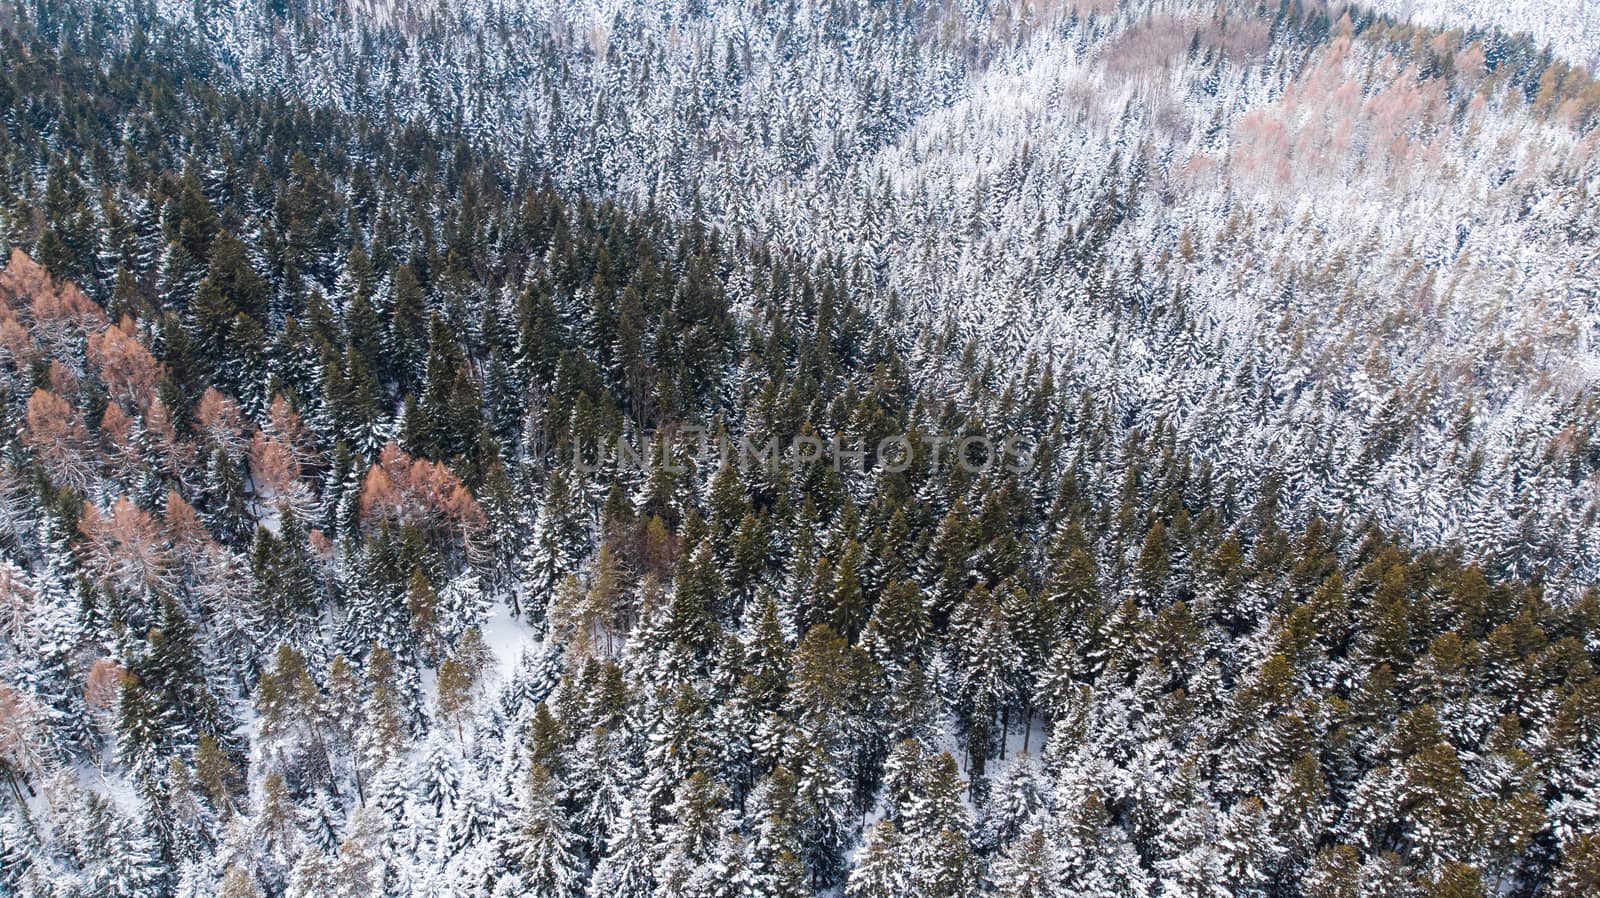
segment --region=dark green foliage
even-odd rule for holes
[[[459,847],[516,888],[563,895],[625,854],[616,882],[648,885],[713,867],[750,894],[967,895],[1000,882],[1115,895],[1183,868],[1236,895],[1350,895],[1355,881],[1430,894],[1586,895],[1596,875],[1594,764],[1600,756],[1600,597],[1563,604],[1496,568],[1280,507],[1276,480],[1245,508],[1222,470],[1183,452],[1171,425],[1142,429],[1058,386],[1050,365],[1033,361],[1013,383],[953,330],[908,347],[883,318],[895,301],[849,264],[804,260],[696,222],[564,193],[448,128],[401,124],[381,112],[335,113],[231,88],[168,33],[119,42],[86,26],[85,45],[7,22],[0,89],[15,242],[132,320],[164,366],[155,397],[180,440],[197,434],[196,407],[209,386],[237,400],[253,432],[281,393],[306,432],[276,435],[306,459],[296,489],[269,495],[250,443],[170,461],[146,428],[132,447],[100,447],[94,491],[54,485],[34,450],[13,441],[33,388],[52,384],[49,367],[5,364],[7,501],[74,524],[83,505],[131,491],[146,511],[169,490],[188,497],[219,548],[152,523],[164,567],[151,577],[101,570],[96,534],[73,532],[74,557],[13,526],[5,561],[38,575],[54,555],[77,592],[52,598],[69,646],[91,662],[116,646],[115,766],[137,780],[170,854],[232,837],[219,819],[244,812],[252,857],[224,882],[311,894],[320,859],[352,876],[362,854],[399,850],[412,732],[430,738],[424,798],[441,820],[410,843]],[[757,446],[801,436],[866,446],[904,431],[916,450],[910,468],[744,467],[694,455],[681,426]],[[497,601],[548,638],[480,698],[468,638]],[[1014,432],[1040,451],[1032,469],[966,472],[926,451],[925,437]],[[403,487],[441,492],[388,516],[370,466],[389,441],[454,473],[482,513],[447,519],[469,503],[432,467]],[[40,672],[9,634],[2,643],[7,687],[53,697]],[[251,700],[274,717],[258,754],[246,753],[232,710]],[[1082,255],[1140,200],[1111,183]],[[1006,808],[1005,802],[1041,751],[1050,800]],[[430,719],[423,682],[449,671],[449,726]],[[654,457],[649,471],[593,457],[621,438]],[[86,370],[81,400],[97,427],[109,402]],[[491,825],[508,794],[520,803],[509,834]],[[329,857],[292,850],[300,827]]]

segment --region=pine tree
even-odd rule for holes
[[[804,848],[800,842],[801,834],[796,779],[787,769],[777,765],[756,788],[747,806],[747,819],[757,820],[752,847],[751,871],[757,893],[776,898],[792,898],[809,893],[809,878],[802,859]]]
[[[545,483],[543,497],[534,519],[527,549],[519,565],[519,609],[537,621],[542,618],[558,583],[576,569],[587,548],[589,535],[569,473],[563,468],[556,468]]]
[[[117,723],[117,757],[135,779],[148,781],[157,775],[164,762],[166,719],[158,699],[131,674],[126,674],[121,685]]]
[[[574,837],[559,799],[558,788],[547,769],[535,764],[529,771],[523,794],[524,798],[507,850],[527,888],[538,894],[559,897],[577,894],[584,876],[579,857],[574,849]]]
[[[703,875],[711,868],[722,834],[727,829],[724,808],[728,795],[725,788],[714,782],[702,771],[696,771],[680,785],[666,811],[668,821],[661,830],[663,854],[660,866],[660,890],[668,893],[695,894],[703,890]]]
[[[625,799],[617,821],[588,885],[587,894],[592,898],[645,898],[652,894],[655,884],[655,837],[649,806],[636,796]]]
[[[1065,816],[1057,822],[1058,832],[1052,842],[1063,849],[1055,867],[1062,887],[1069,894],[1143,896],[1151,893],[1150,879],[1139,863],[1137,853],[1124,831],[1110,819],[1103,796],[1093,789],[1080,806],[1065,809]]]
[[[1074,522],[1061,532],[1051,549],[1050,568],[1045,590],[1055,610],[1062,634],[1083,643],[1097,628],[1101,612],[1097,566],[1081,528]]]
[[[202,509],[206,523],[218,540],[233,548],[243,548],[255,534],[256,522],[250,512],[243,479],[238,461],[229,458],[221,447],[211,453],[207,468]]]
[[[1046,789],[1037,762],[1025,752],[1013,757],[993,784],[983,810],[977,844],[991,850],[1010,844],[1027,831],[1036,831],[1045,805]]]
[[[1363,893],[1361,889],[1359,855],[1353,847],[1341,844],[1326,848],[1317,853],[1302,881],[1307,898],[1356,898]]]
[[[851,872],[845,891],[847,898],[899,898],[910,893],[900,839],[893,822],[885,820],[873,826],[867,835],[866,842]]]
[[[422,387],[417,407],[417,430],[409,445],[412,451],[431,459],[441,460],[462,459],[476,464],[481,448],[478,439],[481,428],[481,395],[468,375],[466,362],[456,338],[443,316],[435,312],[429,326],[429,345]]]
[[[1560,864],[1553,877],[1551,895],[1560,898],[1578,898],[1578,896],[1594,894],[1600,887],[1600,836],[1589,834],[1575,837],[1563,845]]]
[[[438,710],[440,717],[452,724],[458,740],[464,740],[462,719],[469,713],[473,699],[474,679],[462,663],[453,658],[447,658],[439,665],[437,677],[438,699]]]
[[[1052,875],[1052,856],[1043,830],[1033,830],[1020,837],[992,866],[990,877],[997,892],[1022,898],[1053,898],[1061,893],[1059,887]]]
[[[407,735],[403,699],[400,693],[394,656],[382,646],[373,646],[368,657],[366,675],[367,693],[362,712],[366,725],[360,733],[361,766],[372,773],[380,770],[400,753]]]
[[[924,596],[914,583],[902,580],[888,583],[874,609],[861,642],[879,663],[887,667],[900,667],[918,660],[917,655],[926,644],[932,626],[924,606]]]
[[[424,292],[411,265],[402,265],[394,270],[389,310],[388,340],[382,357],[393,360],[393,369],[390,373],[402,393],[417,392],[422,382],[428,357],[430,322],[427,315]],[[379,358],[375,352],[368,357]]]

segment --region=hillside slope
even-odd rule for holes
[[[1532,2],[1485,2],[1480,0],[1371,0],[1370,7],[1398,18],[1436,27],[1464,29],[1498,27],[1509,32],[1530,34],[1542,45],[1547,45],[1559,56],[1592,72],[1600,71],[1600,8],[1586,0],[1539,0]]]
[[[1589,898],[1600,883],[1600,589],[1595,589],[1591,86],[1514,42],[1478,46],[1366,20],[1167,3],[1098,11],[966,4],[383,4],[382,32],[360,32],[341,4],[39,1],[0,17],[0,790],[0,896],[7,898],[1067,898]],[[700,438],[793,448],[772,465],[702,452]],[[961,439],[1017,437],[1028,454],[980,464]],[[873,452],[897,435],[936,452]]]
[[[1594,283],[1599,87],[1514,38],[1425,32],[1337,5],[1157,2],[905,4],[580,3],[392,4],[370,19],[328,0],[296,4],[289,20],[247,2],[162,5],[245,88],[363,114],[393,114],[481,142],[565,190],[619,198],[822,259],[873,287],[907,352],[924,338],[958,346],[970,339],[1009,376],[1033,353],[1132,426],[1175,426],[1186,454],[1227,470],[1246,504],[1277,484],[1295,516],[1372,517],[1427,544],[1458,546],[1505,573],[1544,574],[1570,595],[1600,570],[1595,377],[1600,371],[1600,297]],[[96,11],[109,24],[138,17],[113,7]]]

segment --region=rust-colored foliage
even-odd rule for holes
[[[59,396],[66,397],[77,397],[81,380],[77,373],[57,359],[53,359],[50,364],[49,373],[50,390]]]
[[[87,676],[84,693],[85,703],[90,714],[102,730],[110,730],[115,721],[121,689],[128,672],[112,657],[101,657],[94,662]]]
[[[7,310],[0,313],[3,317],[0,321],[0,353],[4,353],[4,360],[8,361],[19,368],[25,368],[30,365],[38,351],[31,335],[17,319]]]
[[[214,448],[221,448],[233,459],[244,449],[246,429],[242,412],[234,400],[213,387],[207,387],[198,404],[195,416],[199,431]]]
[[[169,490],[166,499],[164,516],[167,532],[174,546],[181,551],[180,558],[187,564],[193,564],[192,556],[195,551],[207,547],[211,542],[211,538],[195,509],[176,490]]]
[[[44,768],[44,719],[38,707],[31,697],[0,683],[0,761],[27,776],[38,775]]]
[[[20,249],[13,248],[5,268],[0,274],[0,298],[9,310],[16,312],[30,307],[32,298],[42,292],[50,292],[53,288],[51,280],[46,270]]]
[[[282,394],[276,394],[270,403],[267,423],[264,429],[268,437],[280,443],[291,451],[295,462],[301,467],[316,467],[322,463],[321,455],[317,448],[315,436]]]
[[[88,356],[112,398],[133,409],[146,409],[155,401],[156,389],[161,379],[161,366],[137,338],[133,321],[125,317],[122,321],[90,337],[88,343]]]
[[[312,529],[308,534],[308,542],[315,556],[321,561],[327,563],[333,560],[335,549],[334,543],[322,529]]]
[[[422,459],[413,459],[391,442],[382,451],[378,461],[369,471],[360,494],[360,506],[363,517],[400,524],[412,524],[431,531],[454,531],[464,538],[470,538],[484,522],[482,511],[463,483],[443,465]]]
[[[77,410],[50,390],[40,389],[35,391],[27,403],[26,424],[22,434],[23,443],[35,452],[44,468],[56,483],[82,489],[88,485],[93,474],[92,442]]]
[[[160,522],[124,496],[116,501],[108,514],[91,505],[86,506],[79,526],[87,541],[90,567],[122,589],[134,591],[144,588],[168,588],[173,568],[169,544]]]
[[[151,398],[143,422],[147,440],[157,461],[165,470],[178,478],[181,483],[191,484],[195,459],[195,448],[193,444],[179,438],[172,422],[170,411],[159,399]]]
[[[54,288],[36,292],[32,298],[31,313],[34,335],[51,354],[61,356],[70,352],[79,339],[104,327],[106,319],[104,313],[73,284],[64,282]]]
[[[105,314],[73,284],[53,280],[46,270],[25,253],[14,248],[4,271],[0,273],[0,301],[4,302],[6,322],[24,321],[30,324],[32,337],[42,343],[49,355],[67,356],[81,338],[105,326]],[[0,341],[13,356],[24,348],[15,331],[23,326],[18,322],[14,324],[12,333],[0,335]]]
[[[116,471],[123,472],[135,470],[142,462],[134,436],[135,428],[134,419],[116,403],[108,403],[99,425],[101,450]]]
[[[270,438],[263,432],[257,431],[253,437],[250,455],[251,474],[258,488],[274,496],[281,496],[290,491],[293,486],[299,482],[300,468],[292,450],[280,440]]]

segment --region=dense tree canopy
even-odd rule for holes
[[[1131,410],[1042,354],[1013,365],[937,322],[901,320],[881,271],[692,212],[693,184],[662,184],[660,202],[594,192],[563,169],[588,163],[500,146],[460,121],[330,101],[312,76],[304,97],[261,91],[230,73],[209,42],[146,10],[125,31],[74,3],[43,1],[0,14],[0,176],[9,259],[0,280],[0,804],[0,896],[771,896],[1586,895],[1600,876],[1600,591],[1582,588],[1574,522],[1557,516],[1488,554],[1421,542],[1360,514],[1323,515],[1301,500],[1308,470],[1258,475],[1197,450],[1189,425]],[[697,451],[700,434],[735,445],[864,447],[859,464],[723,464]],[[1527,476],[1593,478],[1592,427],[1572,430]],[[1016,438],[1031,464],[957,465],[964,436]],[[306,38],[316,3],[271,4],[289,42]],[[1166,293],[1110,294],[1143,317],[1183,316]],[[1268,20],[1325,39],[1327,17],[1285,6]],[[813,142],[778,134],[786,166],[814,171]],[[1106,190],[1113,217],[1140,182],[1119,168]],[[1377,456],[1413,409],[1395,408],[1364,450]],[[900,433],[920,449],[905,464],[872,448]],[[1106,220],[1089,224],[1072,248],[1092,263]],[[659,463],[595,458],[620,441]],[[918,4],[888,4],[885,17],[926,13]],[[731,42],[717,65],[748,68]],[[717,97],[684,98],[689,119]]]

